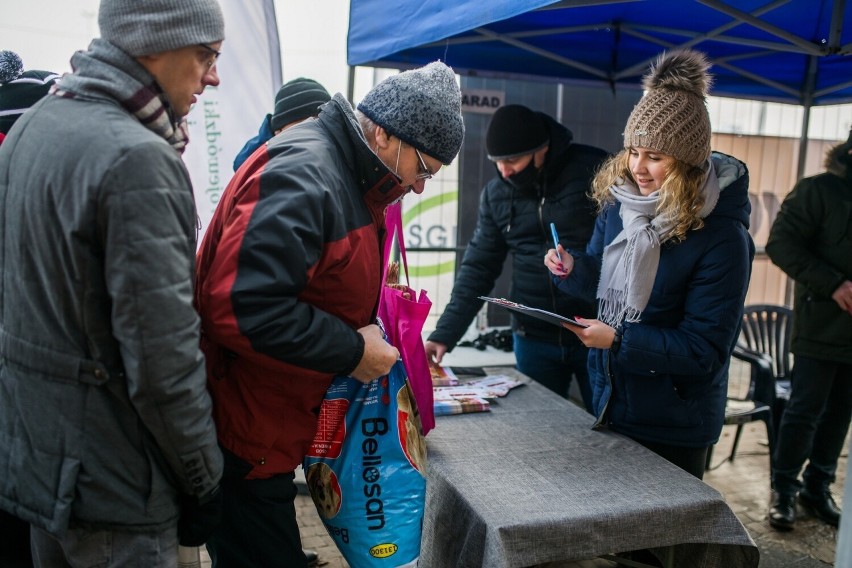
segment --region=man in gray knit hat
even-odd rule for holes
[[[0,472],[0,507],[31,524],[35,566],[118,566],[175,567],[179,545],[200,546],[218,521],[221,508],[219,485],[223,464],[212,419],[191,284],[196,244],[196,215],[189,175],[180,157],[187,140],[184,118],[206,86],[219,84],[215,63],[224,38],[223,13],[215,0],[102,0],[99,10],[100,37],[71,58],[73,71],[15,123],[0,150],[0,291]]]
[[[318,410],[334,375],[348,375],[366,384],[388,373],[400,354],[386,342],[374,320],[381,287],[385,208],[409,192],[422,193],[426,181],[457,156],[464,136],[460,91],[453,71],[441,62],[392,76],[371,89],[355,111],[341,94],[334,95],[317,117],[277,135],[238,170],[225,191],[199,249],[195,301],[202,319],[202,347],[207,357],[215,419],[226,464],[222,487],[224,502],[223,523],[207,544],[217,568],[305,567],[294,507],[294,474],[316,433]]]

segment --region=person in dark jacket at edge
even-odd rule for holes
[[[228,184],[197,254],[196,304],[202,319],[202,346],[208,360],[208,385],[214,399],[214,416],[226,464],[222,486],[225,504],[224,522],[207,545],[216,568],[305,567],[294,505],[296,491],[294,475],[315,436],[319,407],[335,375],[349,375],[365,384],[388,373],[400,353],[386,341],[375,321],[381,287],[385,208],[409,192],[422,193],[426,180],[456,157],[464,136],[460,90],[453,71],[440,61],[423,67],[391,76],[374,87],[354,110],[339,92],[323,107],[318,117],[289,128],[250,156]]]
[[[789,400],[782,415],[775,452],[772,472],[774,492],[769,514],[770,525],[779,530],[791,530],[796,522],[796,496],[803,508],[827,524],[837,527],[840,523],[841,511],[832,497],[829,487],[835,480],[838,461],[849,427],[852,414],[852,166],[852,131],[847,141],[828,150],[825,162],[826,172],[800,180],[783,202],[771,229],[766,248],[769,258],[795,282],[794,309],[791,351],[795,356]],[[798,479],[803,467],[802,482]]]
[[[588,196],[595,171],[607,156],[606,151],[573,142],[572,132],[547,115],[520,105],[508,105],[498,109],[490,121],[486,136],[487,157],[496,164],[497,175],[481,191],[476,228],[465,253],[453,287],[451,299],[425,344],[426,352],[432,364],[440,364],[445,353],[452,350],[464,334],[483,302],[479,297],[489,295],[502,271],[506,255],[512,254],[512,285],[509,297],[511,301],[571,317],[577,315],[595,317],[594,302],[574,299],[558,293],[540,259],[552,242],[550,223],[554,223],[562,243],[569,248],[584,249],[591,236],[595,219],[594,205]],[[588,349],[571,333],[553,324],[521,314],[512,313],[513,343],[517,369],[567,399],[571,380],[575,376],[586,410],[591,411],[591,396],[587,368]]]
[[[646,93],[633,109],[624,130],[624,149],[608,161],[594,180],[594,195],[600,210],[592,239],[585,251],[551,249],[543,260],[564,293],[599,300],[598,319],[579,319],[587,328],[565,324],[590,348],[589,367],[594,396],[595,427],[605,427],[629,437],[701,480],[709,447],[718,441],[724,422],[730,358],[738,337],[755,248],[748,231],[750,208],[748,196],[749,177],[744,162],[711,150],[711,127],[705,98],[711,81],[707,56],[695,50],[662,53],[643,80]],[[660,565],[651,551],[634,551],[631,558]],[[701,558],[683,558],[683,565],[701,565]]]
[[[24,112],[48,93],[59,77],[56,73],[38,70],[23,70],[23,63],[20,57],[12,51],[0,51],[0,146],[11,128]],[[29,524],[0,509],[0,566],[7,568],[28,568],[33,565],[30,547],[30,531]]]
[[[50,92],[17,120],[0,148],[0,445],[0,507],[30,523],[34,565],[41,567],[84,566],[120,567],[135,566],[172,568],[178,564],[178,545],[201,546],[219,518],[223,459],[218,447],[192,291],[197,217],[189,174],[180,156],[187,143],[186,116],[206,87],[219,85],[216,63],[225,35],[224,16],[217,0],[101,0],[98,11],[99,37],[71,57],[72,73],[64,75]]]

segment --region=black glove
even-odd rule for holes
[[[206,543],[209,538],[221,522],[223,514],[223,502],[221,489],[217,486],[212,492],[200,499],[196,496],[182,495],[180,499],[180,516],[178,522],[178,534],[179,544],[183,546],[200,546]]]

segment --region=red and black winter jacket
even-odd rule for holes
[[[198,253],[195,300],[202,320],[202,347],[207,357],[208,385],[214,400],[214,416],[221,445],[253,466],[248,478],[262,478],[293,470],[301,461],[314,435],[320,404],[334,375],[351,373],[363,356],[364,342],[356,330],[374,321],[381,284],[381,256],[385,206],[403,195],[403,189],[368,146],[348,102],[340,94],[324,107],[319,117],[291,128],[274,138],[239,169],[224,192]]]

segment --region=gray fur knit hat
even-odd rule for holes
[[[101,0],[99,9],[98,22],[102,38],[134,57],[182,48],[190,45],[213,43],[224,40],[224,16],[217,0]]]
[[[624,147],[645,147],[664,153],[693,166],[701,166],[710,156],[711,127],[706,102],[706,96],[713,79],[708,73],[710,65],[704,54],[693,50],[683,50],[661,54],[642,81],[646,92],[633,109],[624,130]]]
[[[464,136],[464,124],[461,112],[461,92],[452,69],[443,63],[437,61],[420,68],[407,71],[389,77],[374,87],[357,106],[362,113],[391,134],[446,165],[450,164],[459,152]]]

